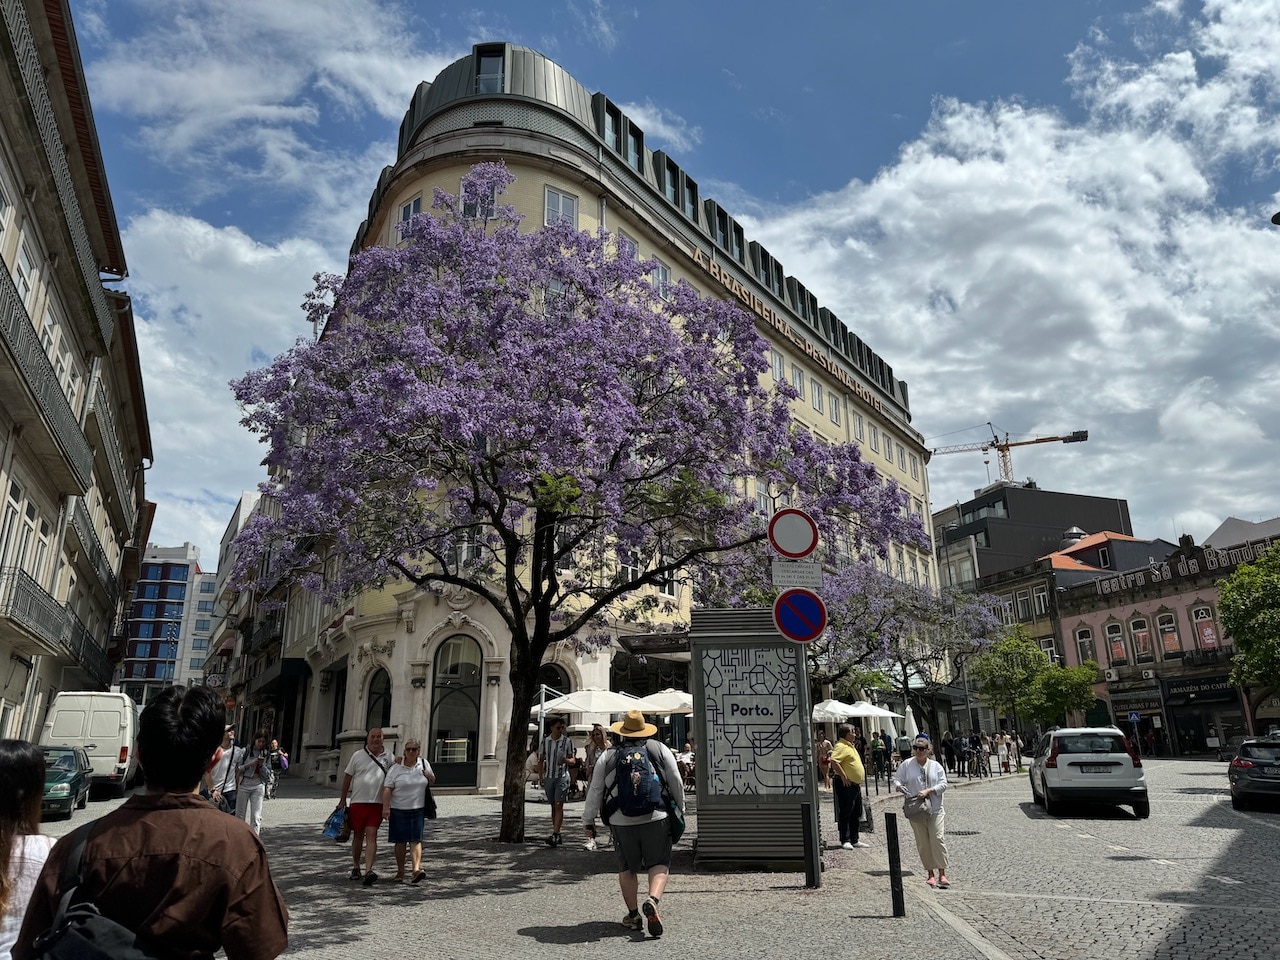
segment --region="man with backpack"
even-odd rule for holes
[[[682,780],[674,754],[663,743],[649,739],[658,731],[637,709],[610,727],[622,740],[618,746],[610,748],[595,765],[583,813],[586,836],[595,838],[598,815],[611,829],[619,871],[619,885],[628,912],[621,922],[627,929],[640,931],[646,923],[650,936],[661,936],[664,929],[658,909],[669,877],[673,839],[672,830],[676,823],[683,824],[685,804]],[[642,905],[638,899],[638,873],[643,870],[648,872],[647,896]]]

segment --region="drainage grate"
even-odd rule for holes
[[[971,836],[978,835],[981,831],[971,830],[949,830],[945,832],[950,836]]]

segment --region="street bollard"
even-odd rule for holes
[[[815,833],[815,819],[812,815],[812,804],[808,802],[801,802],[800,807],[802,822],[802,835],[803,839],[806,881],[806,887],[813,889],[821,886],[820,868],[820,852],[818,848],[818,838]]]
[[[897,814],[890,812],[885,812],[885,835],[887,843],[893,912],[893,917],[902,917],[906,916],[903,882],[897,826]]]

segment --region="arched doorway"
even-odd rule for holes
[[[389,727],[391,722],[392,685],[387,669],[379,668],[373,675],[369,683],[364,730]]]
[[[556,695],[570,693],[570,682],[567,672],[560,666],[554,663],[545,663],[540,667],[538,679],[540,684],[555,690],[557,694],[548,693],[548,698]]]
[[[436,653],[433,672],[434,680],[429,738],[430,746],[430,760],[440,786],[473,786],[477,784],[482,659],[480,647],[476,641],[464,635],[457,635],[445,640]]]

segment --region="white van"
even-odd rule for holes
[[[117,796],[123,796],[126,788],[138,772],[136,741],[138,713],[135,702],[126,694],[115,692],[86,692],[59,692],[50,708],[40,736],[40,745],[80,746],[84,749],[92,764],[91,782],[96,786],[108,786]]]

